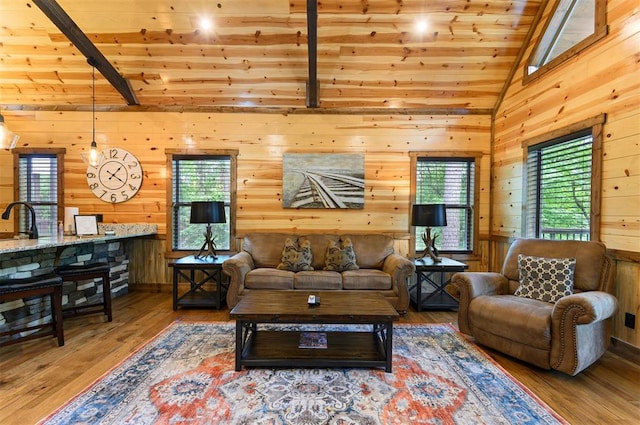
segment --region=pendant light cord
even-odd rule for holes
[[[92,139],[90,147],[89,156],[87,161],[91,166],[96,167],[98,166],[100,160],[98,155],[97,146],[95,139],[96,128],[95,119],[95,74],[96,64],[94,60],[90,57],[87,61],[92,67]]]
[[[95,66],[92,65],[92,141],[96,142],[95,141]]]

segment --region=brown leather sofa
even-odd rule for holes
[[[613,289],[612,261],[606,256],[606,248],[602,243],[579,241],[556,241],[533,239],[518,239],[510,246],[500,273],[486,272],[467,272],[455,274],[446,290],[459,300],[458,324],[460,331],[473,336],[478,343],[545,369],[554,369],[570,375],[576,375],[601,357],[608,348],[610,341],[611,319],[617,308],[617,300],[611,293]],[[554,303],[513,295],[519,284],[518,254],[550,258],[575,258],[574,287],[572,295],[564,296]]]
[[[223,262],[223,271],[231,278],[227,294],[227,304],[231,309],[247,292],[258,290],[353,291],[375,291],[381,293],[400,314],[406,313],[409,303],[407,280],[416,270],[413,262],[394,252],[392,237],[380,234],[348,234],[342,235],[320,234],[295,235],[283,233],[250,233],[243,237],[242,251]],[[282,260],[283,249],[286,239],[297,240],[301,245],[306,241],[310,242],[313,256],[312,271],[295,271],[277,269]],[[337,241],[351,239],[358,269],[338,272],[324,269],[328,241]]]

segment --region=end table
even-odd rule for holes
[[[178,306],[191,307],[215,307],[220,310],[223,294],[222,288],[227,288],[223,281],[222,263],[230,257],[230,255],[219,255],[215,258],[208,257],[200,258],[190,255],[169,263],[169,267],[173,267],[173,310],[177,310]],[[189,285],[189,289],[182,295],[178,294],[178,286],[181,276]],[[213,283],[216,288],[215,292],[204,288],[203,286],[208,283]],[[195,273],[197,270],[202,272],[202,277],[197,281]]]
[[[423,308],[440,309],[450,309],[458,307],[458,301],[445,291],[445,287],[450,281],[452,275],[457,272],[462,272],[468,269],[468,265],[458,261],[443,257],[441,262],[435,263],[430,258],[418,259],[413,260],[416,270],[416,284],[414,288],[410,288],[410,293],[411,301],[414,301],[412,291],[415,287],[415,306],[419,313]],[[427,289],[430,291],[423,295],[423,289]]]

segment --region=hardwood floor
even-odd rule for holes
[[[96,380],[175,320],[192,321],[229,321],[228,308],[221,311],[196,309],[179,309],[176,313],[171,309],[171,294],[137,292],[114,299],[114,321],[109,323],[99,315],[81,317],[65,320],[65,346],[57,347],[54,338],[45,338],[0,348],[0,423],[22,425],[35,423]],[[576,377],[570,377],[556,372],[541,370],[489,350],[483,349],[505,369],[572,424],[636,424],[640,415],[640,366],[610,351],[598,362]],[[456,312],[410,312],[399,322],[410,323],[456,322]]]

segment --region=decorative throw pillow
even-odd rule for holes
[[[302,271],[308,271],[313,270],[312,263],[312,258],[311,244],[309,240],[305,240],[300,246],[297,241],[287,238],[283,249],[281,262],[276,268],[282,270],[287,270],[295,272]]]
[[[325,259],[325,266],[324,270],[336,271],[340,272],[350,270],[356,270],[360,268],[356,263],[356,257],[351,240],[348,238],[343,241],[340,241],[340,246],[334,241],[328,241]]]
[[[520,255],[518,257],[518,265],[520,286],[515,291],[514,295],[522,297],[535,299],[547,302],[554,303],[562,297],[573,294],[574,275],[576,262],[575,258],[549,258]]]

